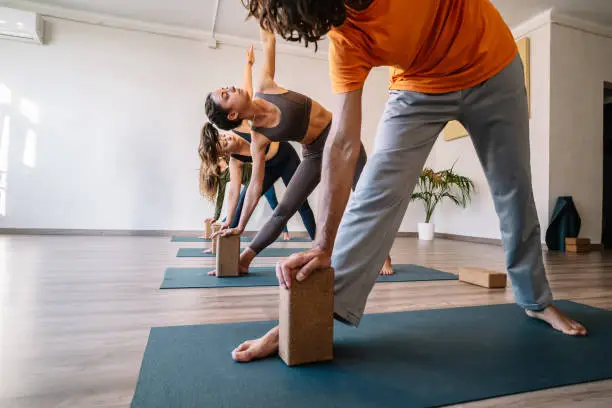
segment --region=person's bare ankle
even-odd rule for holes
[[[248,274],[250,266],[250,265],[256,254],[254,251],[249,248],[247,248],[241,253],[239,263],[239,273],[242,274]]]
[[[381,275],[393,275],[394,273],[390,256],[389,255],[386,259],[384,264],[380,272]]]

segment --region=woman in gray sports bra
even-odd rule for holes
[[[258,253],[275,241],[289,220],[320,182],[321,176],[323,150],[332,124],[332,114],[318,103],[306,96],[280,87],[274,82],[275,66],[275,52],[276,42],[273,34],[261,31],[265,56],[264,65],[258,91],[252,101],[244,90],[233,87],[219,89],[209,94],[206,100],[206,113],[210,121],[221,129],[230,130],[238,126],[246,119],[251,120],[252,138],[251,149],[253,161],[252,175],[239,224],[236,228],[220,231],[219,235],[239,234],[243,232],[260,198],[264,173],[264,154],[266,146],[272,142],[291,141],[302,143],[303,159],[287,188],[286,192],[272,216],[261,229],[247,249],[241,254],[240,263],[241,273],[248,273],[249,266]],[[366,162],[365,149],[362,145],[353,181],[353,190]]]

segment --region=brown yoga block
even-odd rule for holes
[[[240,239],[240,235],[229,235],[231,236],[218,237],[216,259],[216,277],[235,277],[239,276]]]
[[[289,366],[333,360],[333,313],[334,271],[331,267],[314,271],[304,282],[293,281],[290,289],[280,288],[279,323],[279,356]]]
[[[212,254],[216,254],[217,245],[218,241],[218,237],[214,239],[212,239],[211,252]],[[221,225],[217,223],[216,223],[212,225],[212,233],[216,233],[217,232],[221,229]]]
[[[459,268],[459,280],[468,283],[488,288],[506,288],[507,274],[480,268],[466,267]]]
[[[565,241],[566,244],[565,251],[569,253],[585,253],[590,252],[591,246],[590,239],[586,238],[566,238]]]
[[[204,238],[209,240],[212,234],[212,221],[205,221],[204,227]]]
[[[565,251],[568,253],[586,253],[590,252],[590,245],[570,245],[566,244]]]
[[[590,239],[588,238],[566,238],[565,241],[566,245],[577,246],[590,246]]]

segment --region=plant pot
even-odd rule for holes
[[[435,224],[431,223],[418,223],[418,234],[419,240],[421,240],[430,241],[434,239],[435,228]]]

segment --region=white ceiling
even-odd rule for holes
[[[75,9],[106,14],[114,16],[210,31],[215,7],[216,0],[35,0],[35,2]],[[564,11],[579,17],[607,25],[612,26],[612,0],[491,0],[498,8],[510,26],[514,27],[533,16],[550,8],[555,8],[560,11]],[[245,22],[246,12],[240,0],[220,0],[220,6],[215,32],[243,37],[258,38],[257,24],[253,21]],[[0,4],[12,2],[9,0],[0,0]]]

